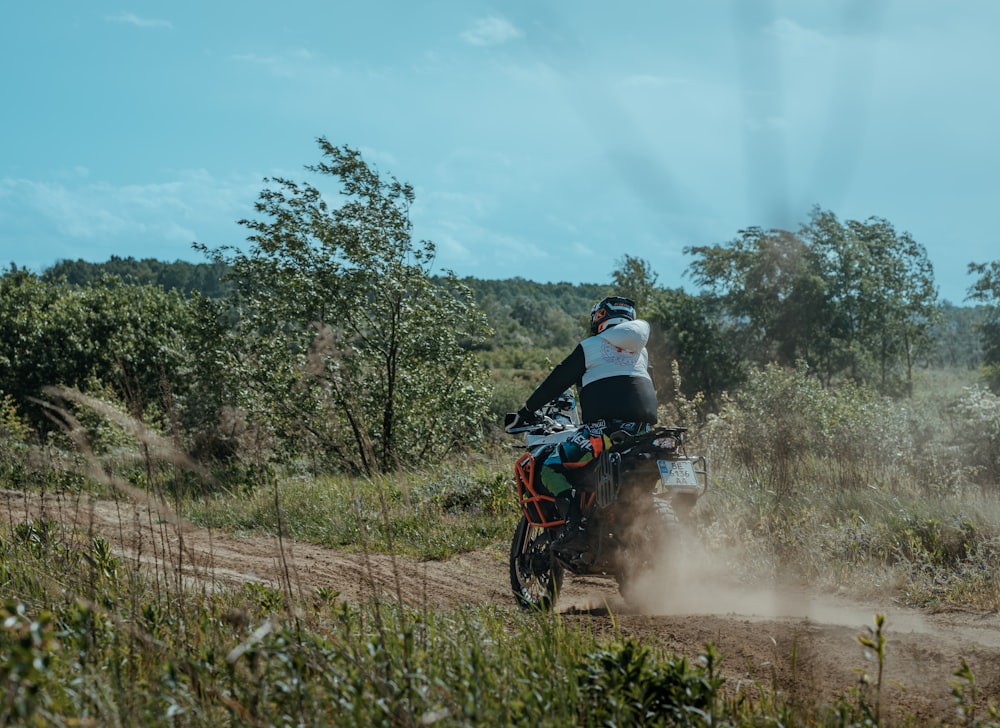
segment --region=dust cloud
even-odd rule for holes
[[[858,628],[872,625],[875,611],[891,615],[895,606],[888,600],[883,604],[858,605],[839,595],[768,585],[755,585],[739,580],[739,554],[708,553],[695,539],[680,543],[675,541],[665,546],[655,560],[655,567],[637,579],[632,588],[629,601],[635,609],[649,616],[705,615],[728,616],[738,615],[747,619],[772,620],[779,619],[810,620],[822,623]],[[919,618],[908,613],[906,630],[920,632]]]

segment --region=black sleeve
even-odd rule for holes
[[[582,348],[579,344],[561,363],[556,366],[546,378],[527,399],[525,406],[529,411],[536,411],[549,402],[557,398],[571,387],[580,383],[585,371],[585,356]]]

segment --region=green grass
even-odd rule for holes
[[[0,676],[6,687],[0,707],[0,724],[49,726],[112,725],[176,726],[261,725],[327,726],[422,725],[459,726],[500,725],[550,726],[663,725],[864,725],[878,710],[877,698],[868,692],[846,695],[829,705],[790,704],[769,686],[730,692],[720,674],[720,657],[709,643],[695,663],[616,631],[598,636],[583,626],[546,613],[525,613],[482,606],[438,611],[406,608],[393,603],[346,604],[322,590],[303,599],[257,584],[211,593],[192,593],[152,582],[131,565],[117,562],[99,542],[89,543],[41,522],[4,534],[0,544],[0,570],[11,598],[0,606]],[[971,712],[975,678],[968,672],[957,696]]]
[[[258,584],[191,590],[167,572],[152,573],[115,557],[106,542],[53,520],[7,521],[0,528],[0,586],[7,598],[0,621],[0,724],[43,725],[799,725],[875,725],[878,701],[861,689],[831,704],[790,703],[770,685],[728,693],[711,644],[696,664],[614,632],[598,635],[557,617],[484,606],[445,610],[417,609],[392,603],[345,604],[327,589],[303,596]],[[1000,555],[1000,486],[989,478],[997,403],[981,393],[964,401],[966,389],[941,386],[905,402],[889,402],[855,389],[823,391],[801,373],[764,372],[717,418],[691,433],[692,450],[710,455],[714,487],[694,512],[701,543],[718,560],[739,559],[732,572],[758,583],[790,579],[820,590],[848,585],[858,596],[877,592],[918,607],[954,606],[1000,610],[1000,586],[994,565]],[[200,525],[246,534],[263,533],[335,547],[441,559],[472,549],[505,549],[518,515],[509,483],[515,451],[496,444],[485,456],[449,460],[424,469],[363,480],[344,476],[301,477],[248,467],[222,487],[204,487],[173,463],[145,463],[120,450],[94,467],[76,455],[19,446],[0,447],[6,488],[108,495],[118,478],[171,503],[182,516]],[[967,666],[953,686],[957,706],[967,724],[988,725],[990,717],[971,715],[977,686]],[[879,623],[866,638],[882,651]]]
[[[262,532],[333,547],[398,553],[428,559],[440,559],[510,539],[518,516],[509,475],[493,466],[442,467],[438,472],[398,474],[375,479],[360,480],[347,477],[289,478],[235,497],[229,495],[186,501],[181,508],[185,517],[198,524],[238,532]]]
[[[0,544],[0,574],[11,597],[0,607],[0,677],[7,688],[0,709],[0,725],[421,725],[512,725],[635,724],[651,714],[697,725],[724,707],[714,661],[699,666],[627,639],[597,637],[546,614],[528,614],[485,607],[439,611],[405,608],[392,603],[346,604],[320,591],[303,600],[258,584],[209,594],[180,591],[166,583],[152,583],[132,565],[117,561],[100,541],[92,542],[40,520],[3,534]]]
[[[119,562],[103,544],[44,520],[0,530],[0,574],[9,597],[0,606],[0,677],[5,687],[0,706],[1,725],[58,726],[102,725],[187,726],[252,725],[339,726],[439,725],[610,726],[918,725],[916,719],[879,720],[881,671],[887,640],[877,614],[874,627],[858,636],[860,646],[878,655],[879,675],[863,676],[858,688],[829,703],[811,703],[799,696],[792,702],[773,685],[742,683],[733,690],[720,675],[721,658],[709,643],[694,662],[615,630],[595,635],[585,621],[566,621],[556,615],[481,606],[444,610],[404,607],[392,602],[345,603],[323,589],[301,598],[257,583],[211,592],[183,590],[167,577],[157,581],[131,563]],[[994,725],[1000,714],[978,715],[975,677],[963,662],[953,686],[956,708],[970,725]]]

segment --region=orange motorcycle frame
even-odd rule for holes
[[[557,515],[554,496],[539,489],[538,469],[542,467],[540,460],[532,456],[531,452],[525,452],[514,464],[516,488],[519,505],[529,525],[541,528],[550,528],[563,525],[565,520]],[[594,499],[594,493],[581,493],[582,506],[585,510]]]

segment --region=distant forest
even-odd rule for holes
[[[460,281],[470,288],[478,305],[486,315],[495,334],[491,341],[485,342],[485,349],[512,348],[559,350],[571,348],[584,332],[588,313],[593,304],[613,289],[611,283],[542,283],[519,278],[503,279],[480,279],[465,277]],[[227,267],[220,263],[165,262],[155,259],[112,256],[107,262],[97,263],[80,260],[63,260],[42,272],[41,279],[47,282],[63,281],[82,287],[98,285],[104,276],[114,276],[135,285],[157,285],[167,291],[174,290],[186,296],[198,293],[208,298],[222,298],[232,290],[225,277]],[[941,305],[942,319],[934,326],[935,345],[923,365],[938,368],[956,367],[974,370],[983,363],[983,347],[977,327],[984,317],[984,306],[959,306],[946,302]]]
[[[108,261],[101,263],[87,262],[81,259],[60,261],[42,273],[42,280],[51,283],[63,280],[69,284],[84,287],[99,284],[102,278],[108,275],[120,277],[124,282],[140,285],[157,285],[168,291],[175,290],[188,296],[196,292],[210,298],[222,298],[229,293],[230,287],[225,280],[226,265],[215,263],[165,262],[150,258],[138,260],[132,257],[112,256]]]
[[[609,284],[539,283],[518,278],[503,280],[480,280],[467,277],[459,280],[471,289],[478,305],[487,316],[497,337],[491,344],[500,346],[559,347],[574,345],[580,335],[591,307],[609,290]],[[114,276],[129,284],[159,286],[168,291],[175,290],[186,296],[197,293],[209,298],[223,298],[231,292],[231,287],[225,278],[227,267],[219,263],[166,262],[149,258],[139,260],[129,257],[112,256],[110,260],[102,263],[62,260],[44,271],[41,276],[43,282],[54,283],[61,280],[71,285],[86,287],[99,285],[105,276]]]

